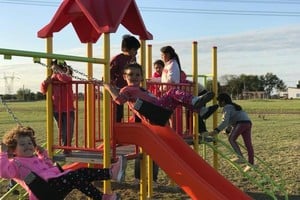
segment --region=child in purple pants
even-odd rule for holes
[[[225,130],[229,135],[229,142],[234,150],[238,156],[238,157],[231,160],[238,163],[244,162],[243,155],[237,142],[237,138],[241,135],[247,150],[248,156],[248,162],[252,165],[254,165],[254,152],[251,137],[251,133],[252,123],[249,117],[245,111],[243,111],[241,106],[233,102],[230,96],[225,93],[220,93],[217,98],[219,106],[223,108],[223,118],[221,123],[213,131],[208,134],[213,135],[217,135],[220,131]],[[247,166],[243,171],[248,171],[252,167]]]

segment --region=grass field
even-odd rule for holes
[[[275,175],[274,179],[282,177],[285,183],[285,189],[288,194],[288,198],[293,200],[300,199],[300,175],[299,171],[300,167],[300,100],[244,100],[242,101],[235,101],[239,104],[249,113],[253,123],[253,143],[256,156],[267,163],[273,171],[269,175]],[[45,102],[40,102],[29,102],[7,103],[15,115],[22,124],[31,126],[36,130],[38,142],[45,142]],[[219,158],[220,165],[219,172],[235,185],[248,194],[254,199],[259,200],[275,199],[265,193],[259,188],[226,162]],[[158,182],[160,186],[154,190],[153,199],[188,199],[188,196],[180,189],[173,185],[168,185],[169,179],[161,169]],[[130,159],[126,175],[126,182],[121,184],[112,183],[112,187],[115,191],[120,193],[123,199],[133,200],[138,199],[139,187],[133,184],[133,161]],[[17,124],[12,118],[11,114],[7,113],[5,107],[0,104],[0,137],[8,130]],[[74,191],[65,199],[88,199],[79,192]],[[1,182],[0,193],[0,197],[6,190],[7,182]],[[207,161],[211,163],[212,159],[212,150],[207,151],[208,156]],[[278,194],[277,199],[285,199],[284,194]],[[226,142],[226,136],[220,134],[219,138]],[[211,128],[211,120],[206,121],[210,130]],[[15,195],[7,199],[16,199]],[[200,152],[202,152],[202,146],[200,146]]]

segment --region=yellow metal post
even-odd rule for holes
[[[151,199],[153,195],[153,161],[149,155],[147,156],[148,172],[147,170],[148,179],[148,199]]]
[[[94,143],[94,136],[93,138],[94,132],[94,121],[95,117],[94,110],[94,103],[95,99],[94,96],[94,92],[92,84],[88,84],[87,89],[87,120],[87,144],[88,148],[92,148]],[[91,80],[93,76],[93,64],[89,62],[87,64],[87,72],[88,80]],[[88,58],[92,58],[93,56],[93,44],[91,43],[87,43],[87,56]],[[91,166],[93,165],[89,164],[90,167],[93,167]]]
[[[147,156],[147,161],[148,169],[147,173],[148,181],[148,199],[151,199],[153,195],[153,186],[152,182],[153,178],[153,164],[152,160],[150,156]],[[150,45],[147,45],[147,63],[145,71],[146,72],[146,76],[149,80],[152,76],[152,45],[148,44]]]
[[[217,96],[218,92],[218,88],[217,73],[217,48],[215,45],[212,49],[212,63],[213,81],[213,91]],[[215,169],[218,169],[219,165],[218,160],[218,155],[216,151],[214,151],[213,156],[213,165]],[[217,112],[214,112],[213,117],[213,128],[216,128],[217,126]],[[216,104],[217,102],[216,97],[214,97],[213,102],[213,104]],[[214,145],[216,145],[216,142],[214,142]]]
[[[110,150],[111,152],[110,141],[110,131],[111,133],[110,120],[111,116],[110,109],[110,95],[107,90],[104,90],[103,97],[103,112],[104,117],[103,126],[104,149],[104,153],[103,151],[104,157],[104,168],[109,168],[111,164],[110,157],[111,159]],[[109,68],[110,52],[110,34],[105,32],[104,37],[104,57],[105,61],[104,66],[104,78],[103,76],[104,82],[110,83],[110,72]],[[104,181],[104,193],[111,193],[111,186],[110,181]]]
[[[140,170],[141,174],[140,179],[141,182],[140,187],[140,199],[142,200],[146,199],[147,194],[146,179],[146,175],[147,160],[147,156],[143,150],[144,149],[140,148],[142,154],[142,158],[140,164]],[[144,72],[145,72],[146,61],[145,56],[146,58],[146,42],[145,40],[141,40],[140,57],[140,63],[143,68]],[[144,78],[144,80],[142,84],[144,88],[145,86],[146,81]]]
[[[193,82],[195,83],[194,92],[193,90],[194,95],[197,95],[198,93],[198,44],[195,40],[192,45],[192,66]],[[198,141],[199,143],[198,130],[198,125],[199,127],[198,120],[198,113],[197,115],[194,111],[193,114],[193,122],[194,126],[193,126],[194,144],[194,149],[197,153],[199,148]]]
[[[152,45],[148,44],[150,45],[147,45],[148,49],[147,47],[147,65],[145,71],[146,74],[145,75],[146,78],[150,79],[152,76]]]
[[[53,151],[52,149],[54,136],[53,135],[53,110],[52,91],[52,84],[49,84],[48,87],[46,95],[46,122],[47,128],[46,132],[47,136],[47,150],[50,158],[54,157],[53,156]],[[46,52],[50,54],[51,53],[53,53],[53,39],[52,37],[48,37],[46,40]],[[47,72],[46,76],[48,77],[52,75],[52,70],[49,68],[47,68]],[[51,59],[47,59],[47,66],[49,66],[52,60]]]

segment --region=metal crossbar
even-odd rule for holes
[[[74,72],[72,73],[76,73],[84,77],[86,78],[83,78],[75,75],[71,75],[67,73],[61,72],[58,73],[64,74],[73,78],[77,80],[84,81],[89,81],[98,83],[102,83],[104,81],[102,80],[97,79],[93,77],[88,78],[90,77],[88,75],[73,68],[69,65],[67,66]],[[51,66],[49,66],[44,63],[42,63],[39,59],[35,59],[37,60],[33,60],[35,61],[33,62],[41,65],[47,68],[51,68]]]

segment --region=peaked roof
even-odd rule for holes
[[[152,34],[147,31],[137,6],[134,0],[64,0],[53,17],[49,24],[48,24],[38,31],[38,37],[43,38],[52,37],[54,32],[58,32],[71,22],[79,38],[82,43],[96,43],[102,33],[112,33],[116,32],[120,24],[127,28],[132,34],[139,35],[140,39],[145,40],[153,39]]]

